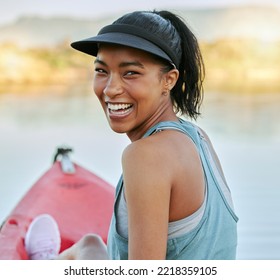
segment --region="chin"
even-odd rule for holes
[[[127,132],[121,129],[119,129],[113,128],[111,126],[111,129],[115,132],[119,134],[124,134]]]
[[[122,125],[115,125],[109,122],[110,128],[115,132],[119,134],[123,134],[128,132],[128,129],[126,128]]]

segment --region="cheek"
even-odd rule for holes
[[[103,88],[102,84],[99,80],[94,78],[93,81],[93,90],[96,95],[100,101],[101,101],[103,93]]]

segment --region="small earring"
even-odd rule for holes
[[[168,96],[170,92],[170,90],[168,88],[167,90],[163,92],[164,97],[165,96]]]

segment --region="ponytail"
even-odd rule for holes
[[[205,74],[204,65],[202,57],[196,37],[194,35],[180,17],[168,11],[161,11],[156,13],[171,23],[177,31],[177,33],[180,37],[181,53],[181,59],[179,67],[179,78],[175,86],[171,92],[172,101],[177,113],[184,115],[187,115],[191,118],[196,119],[198,115],[200,115],[199,109],[203,98],[203,82]]]

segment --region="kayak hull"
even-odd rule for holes
[[[29,259],[24,248],[24,237],[31,221],[38,215],[47,213],[54,217],[58,224],[61,235],[61,252],[76,242],[83,236],[88,233],[95,233],[101,236],[105,243],[107,242],[107,236],[113,210],[114,198],[114,187],[93,173],[74,163],[75,172],[72,174],[67,174],[62,171],[60,162],[56,161],[53,165],[30,189],[17,205],[8,217],[2,226],[0,232],[0,259],[4,259],[8,260],[13,259]]]

